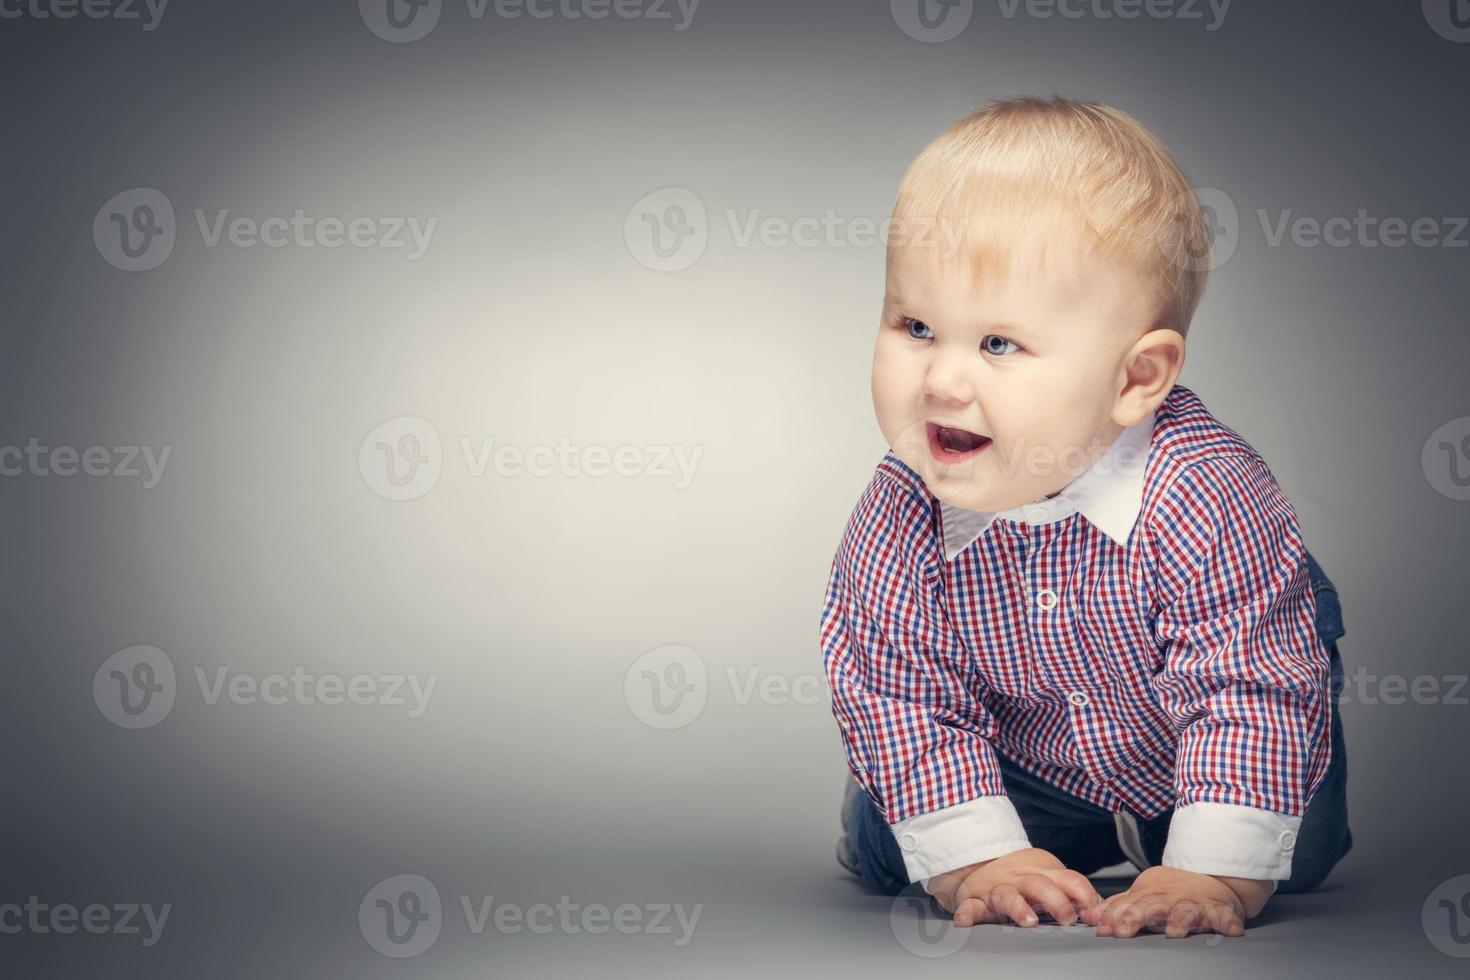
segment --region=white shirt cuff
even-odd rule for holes
[[[1168,838],[1162,858],[1163,865],[1206,874],[1279,881],[1290,877],[1293,851],[1302,819],[1258,808],[1211,802],[1200,802],[1178,808],[1172,816]]]
[[[920,881],[927,892],[928,878],[977,862],[991,859],[1032,846],[1012,802],[1006,796],[982,796],[964,803],[901,820],[892,828],[899,845],[910,881]]]

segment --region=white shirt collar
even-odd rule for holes
[[[1120,546],[1125,546],[1142,507],[1144,472],[1157,414],[1156,410],[1123,431],[1090,468],[1054,497],[1039,500],[999,513],[968,510],[940,502],[946,559],[952,560],[978,538],[998,517],[1035,526],[1054,523],[1079,512]]]

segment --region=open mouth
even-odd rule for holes
[[[932,422],[927,422],[926,427],[931,454],[939,461],[945,463],[953,463],[972,458],[990,444],[991,439],[962,429],[940,425]]]

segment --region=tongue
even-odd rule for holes
[[[948,451],[960,453],[972,451],[984,442],[983,438],[963,430],[940,427],[939,432],[939,439],[943,447]]]

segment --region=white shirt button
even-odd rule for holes
[[[1078,691],[1073,691],[1068,694],[1068,699],[1070,703],[1076,706],[1084,706],[1089,703],[1089,698],[1084,692]]]
[[[1037,524],[1045,522],[1048,516],[1047,510],[1039,507],[1034,507],[1026,510],[1026,515],[1027,521],[1033,524]]]
[[[918,842],[914,834],[910,833],[906,833],[901,836],[900,841],[901,848],[907,852],[912,852],[916,850],[918,846]]]
[[[1038,606],[1046,611],[1055,608],[1059,601],[1056,593],[1049,589],[1042,589],[1036,593],[1035,600]]]
[[[1280,835],[1279,839],[1281,848],[1288,851],[1294,847],[1296,835],[1292,830],[1285,830]]]

